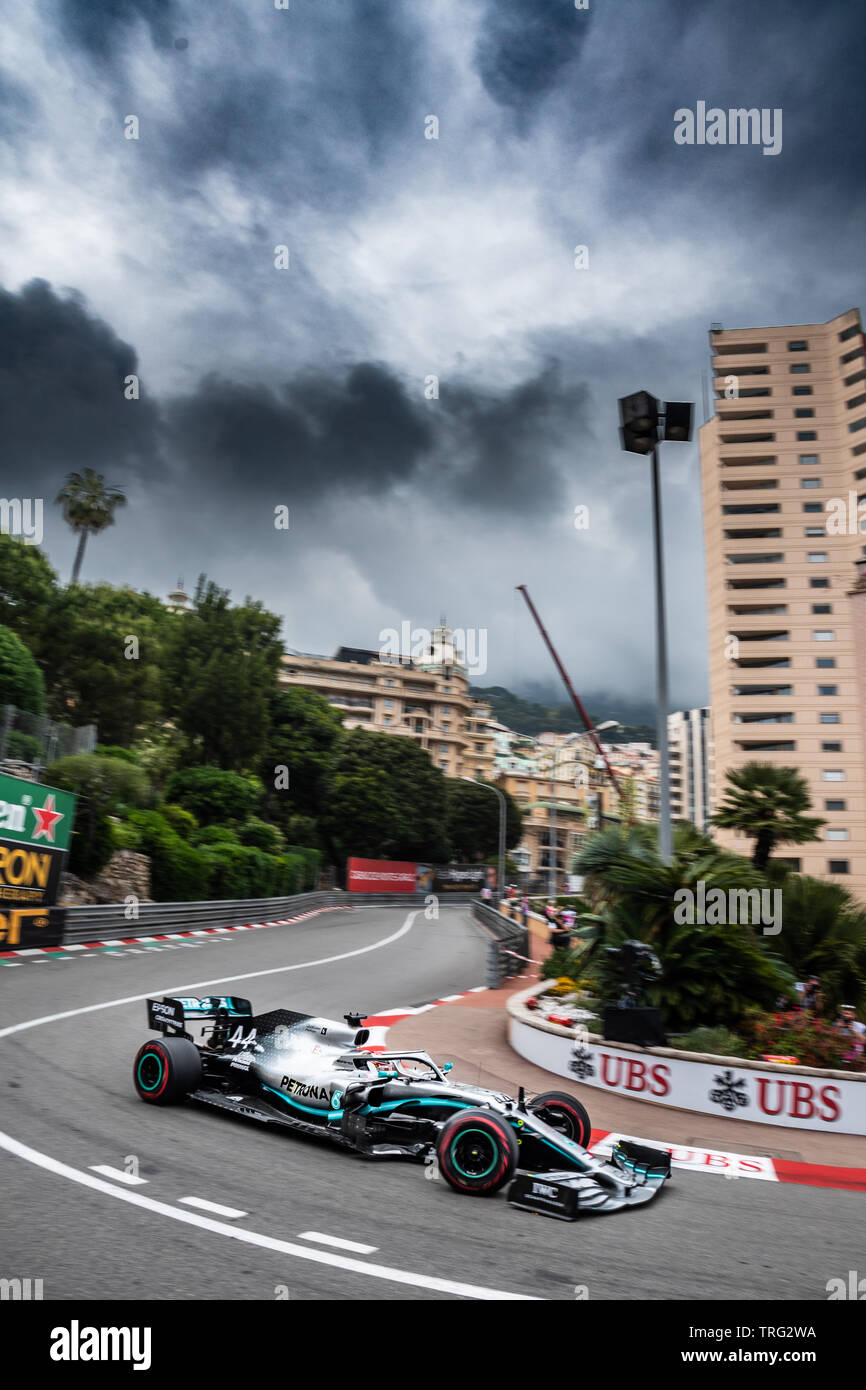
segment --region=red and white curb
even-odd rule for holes
[[[283,925],[291,925],[327,912],[352,910],[350,905],[338,905],[331,907],[315,909],[303,914],[286,919],[263,922],[181,931],[155,935],[92,941],[58,946],[25,948],[0,952],[0,960],[8,957],[65,956],[74,953],[96,949],[138,946],[171,941],[177,938],[209,937],[233,932],[267,928]]]
[[[733,1179],[748,1178],[766,1181],[862,1192],[866,1192],[866,1168],[843,1168],[750,1154],[746,1155],[725,1151],[707,1149],[686,1144],[671,1144],[662,1140],[594,1129],[591,1133],[591,1150],[596,1156],[607,1157],[620,1139],[629,1139],[670,1153],[673,1167]],[[388,1051],[386,1039],[389,1028],[402,1019],[424,1013],[440,1005],[454,1002],[471,993],[486,992],[487,986],[481,986],[461,994],[448,996],[416,1008],[401,1007],[385,1010],[362,1021],[370,1031],[370,1039],[364,1050],[372,1052]]]

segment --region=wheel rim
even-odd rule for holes
[[[462,1131],[453,1141],[450,1148],[450,1156],[455,1168],[460,1175],[468,1179],[482,1179],[488,1176],[496,1167],[499,1157],[499,1145],[491,1135],[485,1131],[476,1129]]]
[[[157,1053],[149,1052],[143,1055],[139,1061],[137,1071],[138,1081],[141,1088],[146,1091],[154,1091],[159,1085],[163,1076],[163,1062]]]
[[[575,1142],[580,1142],[580,1136],[582,1128],[576,1117],[566,1110],[557,1106],[543,1107],[537,1112],[540,1118],[552,1128],[558,1131],[566,1138]]]

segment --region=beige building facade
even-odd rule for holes
[[[711,713],[708,707],[672,712],[668,717],[668,733],[670,760],[671,806],[672,819],[689,821],[703,831],[709,830],[709,818],[712,809],[714,789],[714,760]]]
[[[469,694],[469,681],[462,654],[455,648],[451,632],[443,623],[432,632],[429,650],[419,657],[399,656],[375,650],[341,647],[332,658],[295,652],[285,655],[279,680],[286,686],[296,685],[316,691],[338,710],[347,729],[361,727],[414,739],[429,755],[433,763],[447,776],[492,780],[494,765],[494,726],[489,705]]]
[[[807,873],[837,881],[866,898],[866,761],[864,757],[866,666],[857,562],[865,555],[861,508],[866,508],[866,362],[859,310],[851,310],[825,323],[737,330],[712,329],[710,335],[716,414],[700,432],[707,585],[716,802],[723,797],[726,771],[754,760],[797,767],[809,783],[814,813],[826,819],[818,840],[803,846],[783,846],[779,854]],[[746,853],[750,843],[741,837],[723,836],[731,847]]]

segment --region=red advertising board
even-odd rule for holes
[[[399,893],[416,892],[418,865],[414,862],[375,860],[358,858],[349,858],[347,862],[347,891],[381,893],[390,892]]]

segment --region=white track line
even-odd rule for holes
[[[378,1247],[359,1243],[317,1232],[309,1231],[300,1233],[298,1239],[315,1241],[319,1243],[360,1254],[370,1254],[376,1252]]]
[[[147,1180],[124,1170],[119,1170],[108,1165],[91,1165],[91,1170],[130,1186],[146,1185]]]
[[[231,975],[219,978],[163,987],[154,987],[142,993],[37,1018],[0,1029],[0,1039],[30,1028],[94,1012],[138,1002],[159,995],[171,996],[230,982],[263,977],[333,963],[377,950],[393,943],[410,932],[419,909],[409,913],[403,926],[396,932],[365,947],[323,958],[291,965]]]
[[[208,1201],[194,1196],[188,1196],[178,1199],[180,1203],[232,1219],[236,1219],[249,1215],[244,1211]]]
[[[231,1239],[289,1256],[375,1278],[452,1295],[488,1301],[540,1301],[533,1296],[492,1289],[368,1263],[334,1253],[316,1250],[228,1225],[213,1219],[122,1188],[72,1167],[24,1145],[11,1136],[0,1133],[0,1147],[46,1170],[135,1206]]]

